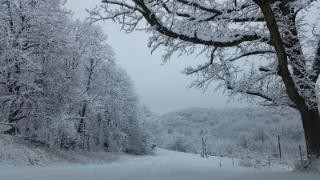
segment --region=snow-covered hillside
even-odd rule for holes
[[[77,180],[158,180],[210,180],[214,179],[227,180],[238,180],[242,179],[247,180],[267,180],[271,179],[276,180],[319,180],[319,174],[293,172],[289,172],[282,170],[259,170],[238,166],[236,162],[234,166],[231,159],[225,158],[211,157],[207,159],[202,158],[198,155],[169,151],[159,149],[154,156],[138,156],[119,160],[111,164],[99,165],[79,165],[75,166],[65,165],[58,165],[46,167],[34,167],[30,168],[20,167],[0,167],[0,179],[11,180],[68,180],[74,179]]]
[[[269,157],[275,159],[279,157],[279,146],[278,135],[280,139],[281,149],[283,158],[294,160],[299,159],[299,145],[302,146],[303,153],[305,153],[304,146],[304,141],[303,130],[297,113],[291,110],[285,109],[268,109],[264,108],[256,109],[228,109],[220,110],[196,108],[182,110],[173,112],[159,117],[162,126],[163,140],[159,144],[164,147],[176,150],[199,153],[201,150],[202,137],[206,140],[207,150],[214,155],[222,155],[232,157],[246,157],[253,158],[258,157],[266,159]]]

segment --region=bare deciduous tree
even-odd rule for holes
[[[318,1],[314,0],[224,0],[218,1],[212,0],[103,0],[101,6],[91,11],[92,20],[112,20],[121,24],[124,31],[131,32],[138,28],[150,33],[149,46],[154,50],[163,46],[166,50],[165,58],[169,58],[175,52],[191,54],[197,52],[202,48],[209,60],[207,63],[194,67],[186,68],[185,73],[189,75],[193,74],[197,75],[197,79],[193,85],[197,87],[206,87],[211,81],[219,81],[223,87],[229,90],[230,94],[241,94],[259,98],[259,102],[266,105],[288,106],[296,109],[300,112],[304,130],[309,159],[320,158],[320,121],[317,94],[317,82],[320,72],[320,42],[314,27],[312,33],[307,31],[311,24],[306,23],[305,16],[312,5]]]

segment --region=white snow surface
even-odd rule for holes
[[[0,135],[0,166],[6,165],[17,166],[42,166],[66,164],[105,164],[110,162],[115,161],[121,157],[123,158],[129,155],[123,153],[119,153],[98,151],[89,151],[91,152],[83,151],[65,151],[67,150],[60,151],[51,149],[38,145],[32,144],[22,138],[17,137],[13,137],[9,135]],[[3,170],[0,167],[0,176]]]
[[[73,165],[69,164],[61,165],[56,164],[45,167],[33,166],[21,167],[7,166],[0,166],[0,180],[272,180],[320,180],[320,173],[306,173],[281,170],[257,170],[257,169],[241,167],[236,164],[234,167],[230,158],[210,157],[207,159],[201,158],[199,155],[176,152],[158,149],[155,155],[151,156],[126,156],[108,164],[90,165]],[[220,160],[222,165],[220,168]]]

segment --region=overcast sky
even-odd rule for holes
[[[196,64],[203,59],[192,56],[174,57],[169,62],[162,66],[161,51],[151,55],[150,50],[147,46],[148,33],[142,32],[136,32],[129,34],[127,34],[120,30],[120,26],[110,22],[106,23],[100,23],[108,37],[108,42],[113,48],[116,54],[116,58],[118,62],[128,73],[131,77],[142,102],[146,105],[154,112],[160,114],[184,108],[193,107],[204,107],[220,109],[223,108],[245,106],[246,102],[238,102],[235,100],[228,102],[230,100],[227,96],[220,92],[214,92],[215,87],[211,86],[204,94],[201,89],[187,88],[193,80],[193,77],[188,77],[180,72],[188,65]],[[90,9],[99,4],[101,0],[68,0],[66,6],[74,12],[74,17],[83,19],[88,16],[88,15],[85,9]]]

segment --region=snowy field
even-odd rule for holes
[[[56,165],[44,167],[26,167],[0,166],[0,180],[286,180],[320,180],[320,174],[314,173],[309,173],[293,172],[281,170],[260,170],[242,167],[238,166],[237,163],[233,166],[232,160],[225,158],[221,160],[221,158],[213,157],[206,159],[201,158],[199,155],[176,152],[164,150],[158,150],[155,156],[141,156],[131,157],[127,156],[109,164],[101,165]]]

